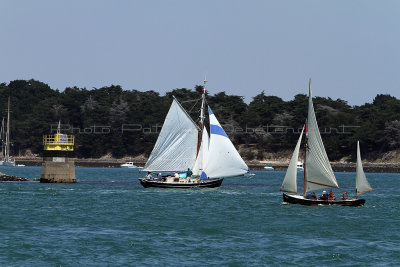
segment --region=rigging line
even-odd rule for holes
[[[180,102],[182,104],[183,103],[192,102],[196,101],[197,103],[200,99],[201,101],[201,98],[199,99],[188,100]]]
[[[196,101],[196,102],[188,112],[189,114],[197,104],[200,99],[196,99],[198,100],[193,100],[190,102]],[[188,102],[188,101],[187,100],[187,102]]]

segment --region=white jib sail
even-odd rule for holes
[[[248,167],[241,157],[237,151],[210,108],[209,107],[210,130],[210,139],[209,150],[207,159],[206,163],[204,167],[204,171],[208,178],[231,177],[235,176],[242,175],[248,172]]]
[[[335,177],[332,169],[321,138],[317,123],[312,101],[311,86],[309,92],[308,119],[307,125],[308,125],[307,131],[308,137],[308,150],[306,160],[306,175],[307,185],[306,190],[310,191],[328,187],[333,187],[338,188],[338,184]]]
[[[299,154],[301,143],[302,138],[304,130],[304,126],[303,128],[299,138],[294,151],[288,167],[284,180],[281,187],[281,191],[295,193],[297,193],[297,165]]]
[[[197,158],[193,168],[193,174],[195,175],[199,175],[202,173],[205,162],[206,162],[209,148],[209,136],[207,131],[205,127],[204,126],[202,136],[202,140]]]
[[[361,157],[359,144],[359,140],[357,143],[357,157],[356,176],[356,190],[357,194],[359,194],[371,191],[373,190],[368,181],[363,170],[362,162]]]
[[[180,171],[187,170],[187,168],[192,168],[196,159],[198,132],[199,128],[198,127],[179,103],[176,99],[174,99],[164,122],[156,143],[146,164],[143,169],[145,171]]]

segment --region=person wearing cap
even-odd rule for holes
[[[322,200],[328,200],[329,196],[325,190],[322,192],[322,197],[321,195],[319,199]]]

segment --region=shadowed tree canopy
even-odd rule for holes
[[[60,118],[65,130],[76,135],[76,152],[78,157],[99,157],[111,153],[114,157],[133,156],[142,154],[149,155],[152,149],[174,96],[179,100],[195,122],[199,121],[200,100],[203,86],[197,84],[194,89],[178,88],[163,95],[153,91],[124,90],[120,85],[111,85],[89,90],[85,88],[69,87],[62,92],[52,89],[45,83],[33,79],[29,80],[18,80],[0,84],[0,106],[3,117],[6,117],[7,99],[11,97],[11,127],[12,151],[14,155],[23,154],[28,148],[35,153],[42,153],[42,135],[49,133],[52,125],[56,125]],[[222,92],[207,96],[207,103],[212,109],[236,146],[244,145],[257,149],[257,155],[252,156],[262,160],[263,153],[293,149],[298,137],[298,130],[304,125],[307,115],[308,96],[304,94],[297,94],[291,101],[286,101],[276,96],[269,96],[266,91],[261,91],[249,104],[245,103],[242,96],[232,95]],[[355,153],[354,148],[355,140],[360,140],[364,156],[374,158],[380,153],[400,148],[400,100],[388,95],[378,94],[372,103],[351,107],[345,100],[317,97],[313,99],[319,127],[330,159],[335,160]]]

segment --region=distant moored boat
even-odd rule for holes
[[[143,167],[139,167],[133,164],[135,163],[131,162],[127,162],[125,163],[120,165],[121,168],[132,168],[139,169]]]

